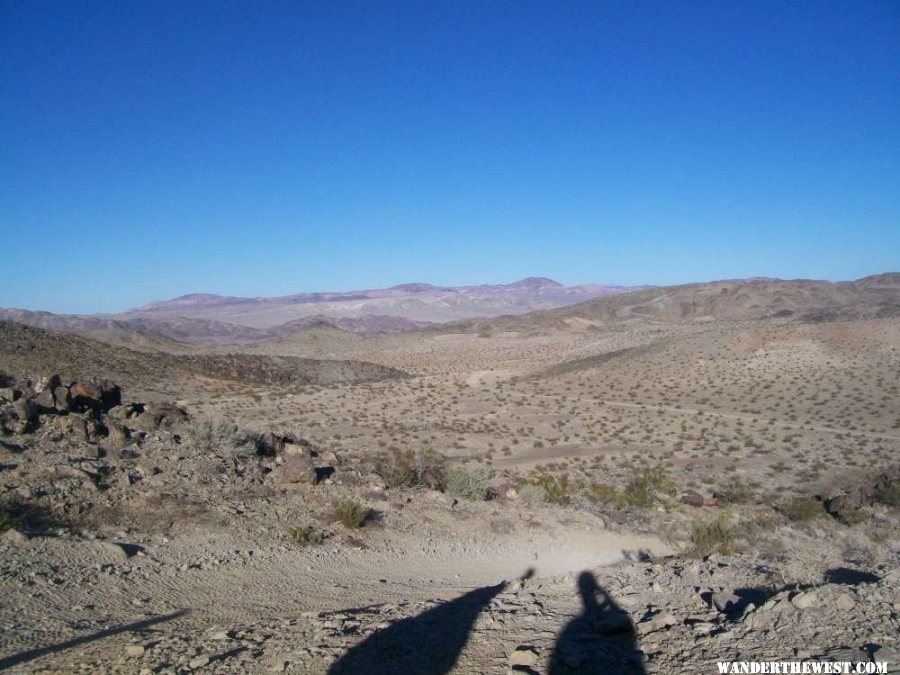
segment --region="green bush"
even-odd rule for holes
[[[721,516],[716,519],[709,521],[695,521],[692,525],[690,535],[690,547],[687,552],[690,556],[702,558],[715,553],[726,555],[733,554],[737,537],[736,529],[723,517]]]
[[[495,474],[494,470],[485,466],[473,466],[471,467],[454,467],[447,472],[447,493],[454,497],[476,501],[482,501],[488,499],[489,493],[489,483]]]
[[[878,489],[875,494],[875,498],[878,502],[896,509],[900,509],[900,483],[894,483],[894,484]]]
[[[821,503],[807,497],[795,497],[790,501],[782,505],[779,510],[792,522],[802,522],[807,521],[822,515],[824,511]]]
[[[447,475],[446,458],[436,452],[428,450],[417,452],[410,450],[391,449],[376,456],[373,469],[385,482],[388,488],[413,487],[423,487],[444,491],[447,486]]]
[[[674,495],[676,491],[675,485],[664,468],[660,466],[635,472],[622,494],[622,502],[626,505],[641,508],[650,508],[659,502],[661,495]]]
[[[346,527],[352,529],[357,529],[363,527],[369,515],[369,509],[359,502],[348,498],[346,499],[338,499],[332,502],[335,515],[340,523]]]
[[[547,493],[541,486],[530,483],[526,483],[519,486],[518,490],[520,498],[530,507],[535,507],[547,502]]]
[[[22,524],[21,520],[5,509],[1,509],[0,512],[0,533],[5,532],[11,529],[22,529]]]
[[[595,504],[603,505],[607,505],[621,502],[622,498],[622,493],[614,486],[606,484],[596,483],[592,483],[588,488],[586,492],[586,496],[589,501]]]
[[[190,424],[186,430],[187,437],[191,444],[205,454],[221,451],[226,451],[235,453],[249,450],[252,445],[250,435],[233,424],[208,420],[202,420]]]
[[[567,474],[553,474],[545,473],[537,476],[529,481],[530,484],[539,488],[543,491],[546,502],[563,506],[570,504],[575,496],[576,488],[575,484],[570,480]]]
[[[741,483],[734,485],[729,485],[724,488],[715,495],[719,503],[724,504],[744,504],[750,502],[754,496],[753,490],[747,485]]]
[[[313,546],[323,544],[328,534],[312,525],[295,526],[288,529],[288,536],[292,542],[301,546]]]

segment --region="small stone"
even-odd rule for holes
[[[676,624],[677,620],[675,616],[668,612],[661,612],[642,621],[637,626],[638,632],[642,635],[664,629]]]
[[[10,527],[0,538],[4,541],[16,545],[23,545],[28,543],[28,537],[17,530]]]
[[[817,606],[818,602],[818,599],[815,593],[811,592],[804,593],[803,591],[791,598],[791,604],[798,609],[803,610]]]
[[[145,652],[145,648],[141,645],[134,644],[132,645],[127,645],[125,649],[126,655],[130,657],[138,657],[142,656]]]
[[[740,597],[732,593],[726,593],[716,593],[712,595],[712,603],[719,612],[726,613],[733,611],[737,607],[740,602]]]
[[[522,666],[533,667],[538,664],[538,655],[532,647],[526,646],[517,646],[510,656],[509,662],[510,666]]]
[[[855,607],[856,603],[854,599],[848,594],[845,593],[838,596],[838,597],[835,601],[835,605],[839,610],[843,611],[847,611],[851,610]]]
[[[210,660],[210,654],[203,653],[192,659],[189,663],[189,667],[192,669],[196,669],[201,668],[209,664]]]

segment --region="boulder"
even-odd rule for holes
[[[874,495],[875,491],[872,486],[863,486],[850,491],[844,494],[829,500],[825,504],[826,511],[832,515],[840,517],[865,507],[871,506],[874,502]]]
[[[254,436],[253,440],[258,455],[271,457],[285,455],[304,455],[308,456],[313,454],[311,445],[306,439],[302,439],[289,434],[282,435],[271,432],[265,432]]]
[[[88,412],[84,414],[71,414],[59,417],[57,420],[57,426],[62,434],[89,441],[97,438],[103,428]]]
[[[102,390],[99,385],[88,382],[76,382],[70,386],[71,395],[77,399],[85,399],[99,403],[102,398]]]
[[[58,386],[53,390],[54,398],[54,406],[58,412],[64,413],[69,411],[71,407],[72,401],[69,388],[64,386]]]
[[[680,503],[696,507],[701,507],[705,505],[705,501],[704,497],[695,491],[688,490],[680,497]]]
[[[714,593],[711,597],[711,601],[714,607],[720,612],[728,614],[736,610],[739,606],[741,602],[741,598],[733,593],[722,592],[718,593]]]
[[[278,468],[276,472],[277,480],[282,483],[291,484],[315,484],[318,480],[318,474],[316,469],[308,458],[298,455],[294,455],[285,459]]]
[[[164,404],[147,406],[144,411],[135,418],[132,423],[135,428],[143,431],[150,432],[162,429],[170,430],[188,421],[188,416],[185,410],[174,405]]]
[[[880,474],[872,484],[860,486],[850,490],[840,490],[833,487],[823,492],[822,499],[826,512],[838,519],[846,521],[852,519],[853,514],[861,509],[870,507],[874,504],[875,496],[879,491],[887,489],[900,482],[900,464],[890,467]]]
[[[120,448],[125,446],[128,441],[128,433],[127,428],[115,421],[108,420],[106,425],[108,430],[107,439],[107,444],[115,448]]]
[[[37,421],[39,412],[38,407],[33,401],[32,399],[22,398],[15,402],[14,409],[20,421],[27,427],[29,427]]]
[[[37,393],[36,396],[31,400],[39,407],[39,411],[43,413],[55,411],[55,404],[52,390],[48,389],[44,389]]]

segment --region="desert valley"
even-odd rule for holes
[[[566,287],[541,277],[503,286],[452,289],[414,283],[384,291],[249,299],[194,295],[112,316],[81,316],[7,310],[0,312],[0,594],[0,667],[16,672],[229,673],[713,673],[719,661],[808,659],[900,665],[900,276],[892,272],[843,283],[750,279],[661,287]]]

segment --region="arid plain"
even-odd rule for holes
[[[818,282],[725,282],[627,292],[533,313],[420,326],[397,332],[354,332],[323,323],[268,340],[180,342],[148,330],[110,330],[83,336],[6,323],[0,368],[7,376],[2,458],[6,532],[3,537],[0,664],[20,671],[163,672],[712,672],[717,659],[813,658],[890,661],[896,668],[900,584],[897,498],[900,439],[900,275],[890,274],[841,285]],[[44,395],[31,420],[22,403],[57,373],[67,392]],[[585,600],[586,574],[609,601],[596,607]],[[105,379],[121,385],[120,399],[108,406]],[[99,383],[97,405],[89,405],[90,379]],[[73,431],[70,417],[89,422]]]

